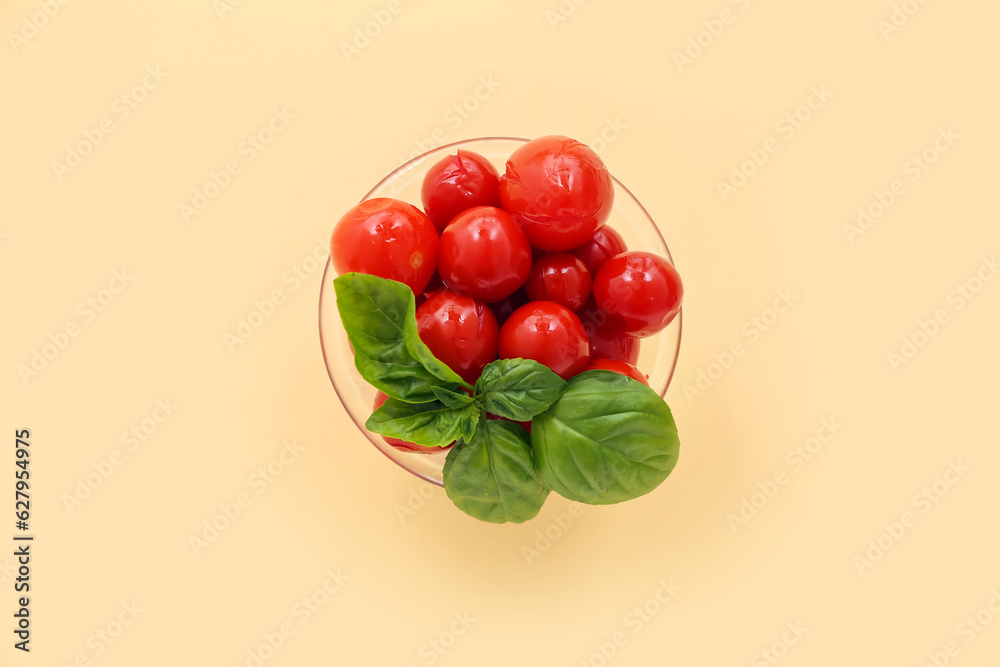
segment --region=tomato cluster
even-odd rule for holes
[[[360,271],[405,283],[416,295],[419,336],[435,355],[471,385],[487,364],[499,358],[527,358],[543,363],[565,379],[594,368],[612,370],[646,383],[646,377],[636,368],[641,340],[669,326],[679,311],[684,293],[680,276],[669,261],[652,253],[628,249],[622,236],[606,224],[614,203],[614,182],[599,156],[582,143],[563,136],[546,136],[526,143],[511,155],[502,176],[484,156],[462,149],[436,163],[426,172],[421,191],[423,210],[400,200],[381,198],[365,201],[348,211],[336,225],[331,238],[331,256],[337,273]],[[407,452],[428,449],[400,441],[388,443]]]

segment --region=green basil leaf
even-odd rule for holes
[[[409,403],[390,398],[370,416],[365,425],[368,430],[381,435],[400,439],[420,445],[430,447],[447,446],[462,437],[464,411],[455,410],[438,401],[422,403]]]
[[[475,404],[468,407],[462,411],[462,415],[460,423],[463,440],[467,442],[473,438],[480,419],[483,419],[481,407]]]
[[[449,453],[443,469],[444,486],[447,494],[459,509],[480,520],[495,523],[513,522],[521,523],[537,516],[550,490],[538,476],[533,464],[527,433],[521,426],[506,421],[482,419],[472,439],[468,441],[460,441]]]
[[[360,273],[345,273],[334,280],[338,311],[355,353],[355,366],[364,379],[393,398],[409,402],[430,402],[436,398],[432,391],[435,386],[451,389],[460,386],[471,387],[441,361],[437,360],[419,337],[415,317],[415,299],[411,289],[400,282]]]
[[[546,366],[533,360],[516,358],[497,360],[487,365],[476,383],[476,396],[481,396],[487,412],[516,421],[527,421],[550,407],[566,390],[567,382]]]
[[[532,422],[531,443],[542,479],[558,493],[571,500],[595,505],[619,503],[649,493],[665,480],[678,461],[679,445],[676,426],[669,407],[655,391],[634,379],[605,370],[584,372],[572,378],[563,396],[545,412],[536,416]]]
[[[436,398],[449,407],[456,409],[464,409],[475,402],[471,395],[461,391],[452,391],[436,386],[431,389]]]

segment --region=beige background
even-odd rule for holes
[[[986,605],[1000,587],[996,426],[1000,281],[986,282],[971,302],[953,292],[998,253],[998,4],[984,0],[909,2],[891,33],[892,0],[809,3],[796,0],[621,2],[552,2],[498,3],[419,0],[347,3],[202,0],[162,3],[9,0],[0,6],[0,152],[0,271],[4,373],[0,388],[5,489],[12,489],[13,431],[31,428],[33,487],[32,654],[14,651],[8,629],[0,653],[3,665],[252,665],[265,634],[294,629],[265,665],[765,665],[772,649],[781,665],[926,664],[930,657],[963,667],[1000,665],[1000,620]],[[479,524],[380,455],[351,426],[324,372],[315,324],[321,271],[305,272],[341,213],[419,146],[485,135],[567,134],[590,143],[605,132],[605,162],[657,218],[687,285],[682,354],[669,395],[684,443],[677,472],[654,494],[621,506],[584,509],[565,530],[553,519],[571,507],[553,495],[536,521],[518,527]],[[245,343],[228,347],[224,336],[277,288],[285,299]],[[181,208],[232,160],[240,170],[203,211],[186,221]],[[749,154],[767,145],[769,160],[725,201],[717,188]],[[251,502],[197,555],[189,540],[238,497]],[[844,230],[898,178],[901,195],[861,236]],[[940,308],[947,320],[906,365],[889,360]],[[69,174],[52,166],[102,124],[113,129]],[[68,508],[65,499],[112,455],[120,463],[84,501]],[[69,325],[76,333],[36,376],[18,373]],[[798,465],[795,452],[819,432],[824,418],[843,425],[810,461]],[[0,608],[8,628],[14,603],[12,558],[0,555]],[[393,19],[357,54],[343,51],[375,11]],[[779,122],[808,100],[813,86],[831,93],[793,133]],[[798,300],[761,333],[750,335],[782,289]],[[293,440],[300,449],[268,484],[255,476]],[[142,611],[109,645],[99,638],[133,601]],[[260,152],[240,145],[269,126],[282,128]],[[12,492],[4,491],[3,545],[14,531]],[[676,56],[706,31],[702,53],[681,68]],[[337,569],[348,578],[334,594],[315,593]],[[744,526],[733,522],[745,500],[763,505]],[[745,351],[724,369],[712,366],[735,342]],[[876,563],[859,562],[880,538],[890,548]],[[132,450],[121,435],[145,427],[150,434]],[[950,127],[955,139],[935,157],[934,138]],[[911,157],[927,149],[936,162],[914,172]],[[681,589],[663,605],[654,596],[670,580]],[[305,615],[299,599],[313,595],[326,603]],[[480,94],[465,119],[451,109]]]

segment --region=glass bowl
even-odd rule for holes
[[[442,469],[447,453],[423,454],[399,451],[383,441],[381,437],[366,430],[363,426],[371,413],[376,390],[362,379],[355,367],[347,336],[340,322],[332,280],[337,276],[329,259],[324,272],[319,305],[319,328],[322,353],[331,382],[344,407],[363,437],[394,462],[414,475],[436,485],[442,486]],[[527,140],[518,138],[490,137],[462,141],[439,147],[410,160],[385,177],[363,198],[388,197],[400,199],[420,207],[422,181],[427,170],[439,160],[459,148],[484,155],[503,175],[507,158]],[[614,178],[615,202],[608,224],[622,235],[630,250],[643,250],[659,254],[672,260],[666,244],[657,226],[645,209],[624,185]],[[648,377],[650,386],[662,396],[666,393],[676,364],[681,338],[682,312],[665,330],[652,337],[642,339],[638,366]]]

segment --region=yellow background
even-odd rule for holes
[[[892,31],[893,1],[701,0],[694,2],[469,2],[434,0],[350,3],[242,1],[156,3],[10,0],[0,7],[0,271],[3,351],[2,410],[3,544],[13,544],[13,430],[32,430],[32,653],[13,650],[13,547],[1,549],[2,665],[249,665],[268,633],[294,628],[265,665],[760,665],[768,649],[781,665],[925,664],[929,653],[963,667],[1000,664],[1000,616],[970,634],[968,623],[999,588],[997,400],[999,280],[988,281],[970,302],[955,295],[998,251],[1000,5],[985,0],[902,2]],[[638,501],[577,512],[565,529],[570,504],[553,495],[534,522],[519,526],[479,524],[390,462],[354,431],[323,369],[316,324],[321,270],[291,278],[328,236],[338,216],[418,147],[475,136],[565,134],[590,143],[604,133],[603,159],[657,219],[687,285],[682,351],[669,394],[682,439],[681,463],[663,487]],[[284,300],[245,343],[228,347],[224,336],[277,288]],[[241,169],[203,210],[186,221],[181,209],[231,160]],[[196,552],[189,541],[242,493],[251,500],[210,545]],[[898,180],[904,191],[860,237],[844,229]],[[766,144],[776,151],[725,201],[717,185]],[[119,466],[80,504],[67,508],[65,497],[118,450]],[[103,123],[113,130],[68,174],[52,166]],[[825,418],[843,426],[801,470],[791,463]],[[178,405],[133,452],[121,435],[153,417],[158,398]],[[338,571],[350,578],[306,619],[296,606]],[[263,490],[257,474],[292,440],[303,450]],[[780,289],[799,299],[754,339],[752,318],[766,316]],[[890,361],[922,321],[934,334],[904,366]],[[293,116],[259,153],[240,146],[272,123],[277,110]],[[956,137],[924,172],[910,162],[950,128]],[[143,610],[110,645],[98,639],[133,601]],[[932,503],[918,498],[956,463],[968,469]],[[36,376],[19,373],[52,339],[66,343]],[[374,13],[389,20],[362,49],[344,52]],[[762,505],[745,525],[733,522],[744,500]],[[876,563],[858,565],[880,538],[890,547]],[[790,135],[778,123],[797,111],[808,118]],[[102,292],[123,269],[131,279],[118,293]],[[662,605],[654,596],[670,580],[681,589]],[[803,112],[814,85],[832,96]],[[99,314],[85,302],[112,297]],[[729,361],[724,353],[736,342],[745,352]],[[656,610],[639,624],[634,607]],[[456,117],[455,104],[479,107]],[[942,308],[946,323],[926,324]]]

